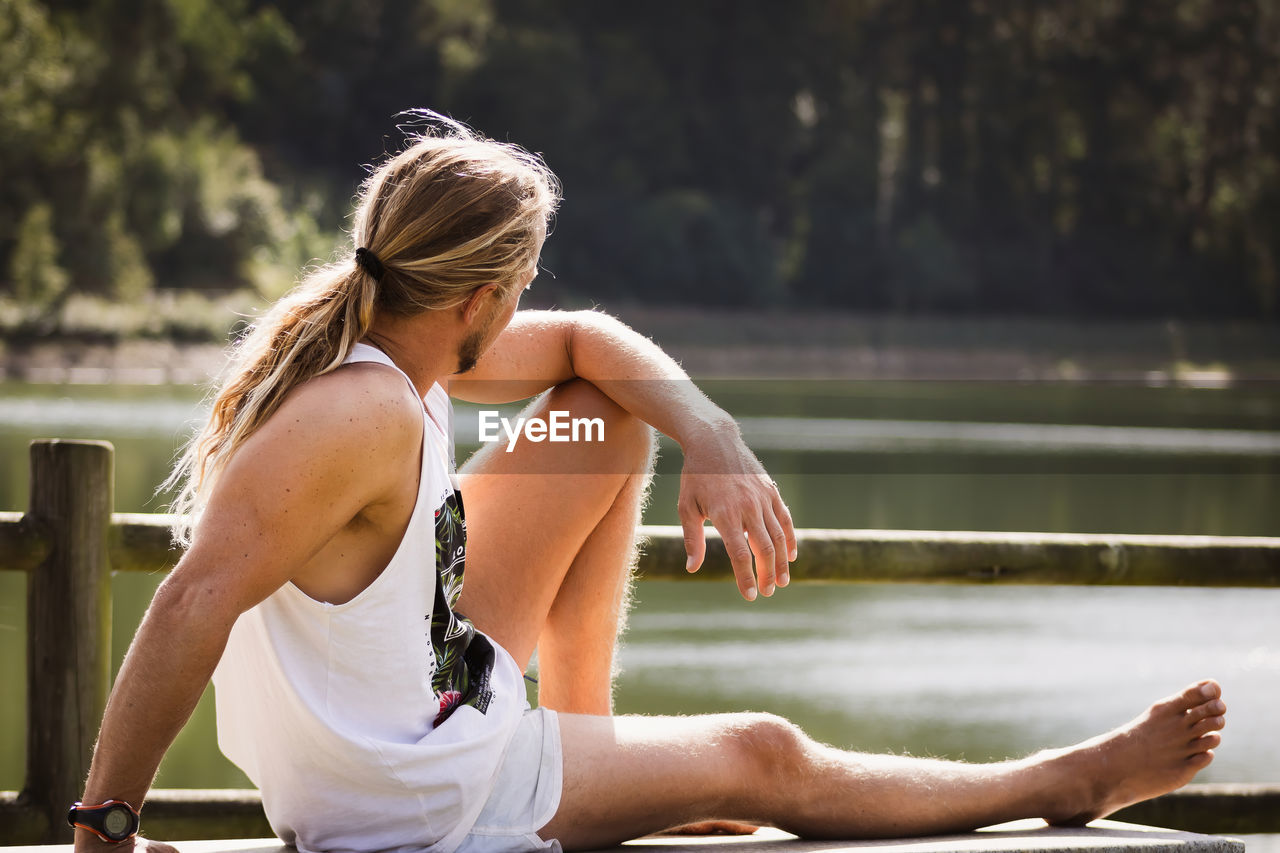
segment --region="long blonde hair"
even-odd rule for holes
[[[412,136],[407,147],[374,170],[362,186],[352,226],[353,247],[342,259],[311,272],[235,344],[226,374],[215,394],[209,421],[190,443],[162,488],[182,487],[171,508],[178,516],[173,535],[180,544],[189,545],[194,525],[217,478],[237,449],[276,411],[288,393],[303,382],[337,368],[369,330],[375,311],[402,317],[459,306],[475,289],[492,282],[509,289],[536,264],[541,241],[560,198],[558,181],[540,158],[516,146],[487,139],[450,120],[440,128]],[[354,248],[367,248],[381,262],[379,279],[355,261]]]

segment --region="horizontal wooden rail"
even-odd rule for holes
[[[1280,587],[1280,538],[1263,538],[976,532],[802,529],[798,532],[799,558],[791,569],[792,579],[818,581],[1000,583],[1036,584],[1237,587]],[[642,527],[650,536],[638,568],[644,577],[684,577],[685,553],[680,527]],[[706,564],[700,574],[715,576],[732,572],[720,537],[709,534]]]
[[[112,448],[106,442],[51,440],[33,442],[30,512],[0,512],[0,568],[28,574],[28,723],[26,787],[20,794],[0,793],[0,844],[67,841],[66,807],[79,794],[109,686],[110,576],[115,571],[161,572],[171,569],[182,554],[169,537],[173,516],[112,513]],[[919,582],[1236,587],[1280,587],[1280,538],[1257,538],[910,531],[802,530],[793,577],[800,581]],[[1280,786],[1195,786],[1121,812],[1123,818],[1199,832],[1280,832]],[[148,828],[158,837],[187,838],[261,835],[268,832],[257,792],[154,791],[147,807]],[[679,527],[642,527],[645,543],[637,571],[647,578],[686,578],[683,536]],[[721,539],[710,528],[702,578],[729,576],[732,568]]]
[[[30,571],[40,566],[48,555],[50,536],[30,514],[0,511],[0,570],[23,571]]]
[[[1280,538],[1097,534],[802,529],[798,531],[799,560],[791,567],[794,581],[917,582],[1230,587],[1280,587]],[[111,571],[157,572],[170,570],[182,554],[169,537],[173,515],[114,513],[108,536],[108,554]],[[50,544],[38,525],[20,513],[0,512],[0,570],[30,571],[40,564]],[[639,529],[645,543],[637,569],[645,578],[686,578],[683,537],[680,527],[644,525]],[[694,578],[722,577],[731,574],[731,566],[720,537],[709,527],[705,566]]]

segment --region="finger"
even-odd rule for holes
[[[785,538],[787,559],[790,563],[798,558],[798,542],[793,522],[792,517],[775,484],[775,493],[773,499],[773,510],[782,527]]]
[[[700,512],[690,509],[682,509],[679,513],[684,536],[684,544],[687,557],[686,564],[686,571],[692,573],[697,571],[702,564],[705,556],[705,540],[704,519]]]
[[[756,518],[748,528],[748,537],[755,560],[755,573],[760,592],[767,597],[772,595],[776,588],[775,562],[779,555],[775,550],[772,539],[766,528],[762,518]]]
[[[740,592],[747,601],[754,601],[757,596],[757,587],[752,568],[752,555],[751,550],[743,531],[726,526],[719,529],[735,575]]]
[[[772,512],[766,510],[764,517],[764,524],[770,538],[774,554],[773,568],[776,582],[779,587],[787,586],[789,582],[788,552],[788,544],[782,526]]]

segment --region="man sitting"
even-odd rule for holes
[[[207,424],[177,469],[186,554],[157,592],[113,688],[77,821],[79,850],[102,849],[99,838],[129,841],[137,821],[109,800],[141,805],[163,755],[212,676],[216,686],[220,745],[261,789],[265,811],[278,835],[302,851],[591,849],[688,822],[722,819],[768,823],[807,837],[886,837],[956,831],[1027,816],[1076,824],[1181,786],[1211,761],[1225,718],[1218,685],[1204,680],[1156,704],[1126,726],[1070,748],[988,765],[850,753],[820,745],[779,716],[744,714],[663,718],[611,716],[613,659],[653,457],[653,427],[678,441],[685,457],[678,503],[691,571],[703,561],[705,521],[720,530],[746,600],[785,588],[798,545],[787,505],[729,417],[706,399],[661,349],[601,312],[516,312],[521,294],[535,279],[539,255],[559,195],[555,178],[534,155],[453,126],[416,138],[367,179],[353,222],[354,251],[310,275],[242,340]],[[560,411],[604,425],[589,441],[487,446],[455,476],[451,454],[449,395],[489,405],[537,396],[523,416],[545,420]],[[527,709],[522,674],[537,649],[540,708]]]

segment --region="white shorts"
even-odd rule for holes
[[[562,851],[557,840],[543,840],[536,831],[550,821],[559,806],[562,788],[562,753],[559,726],[555,710],[538,708],[526,711],[508,747],[493,790],[471,831],[457,849],[457,853],[522,853],[526,851]]]

